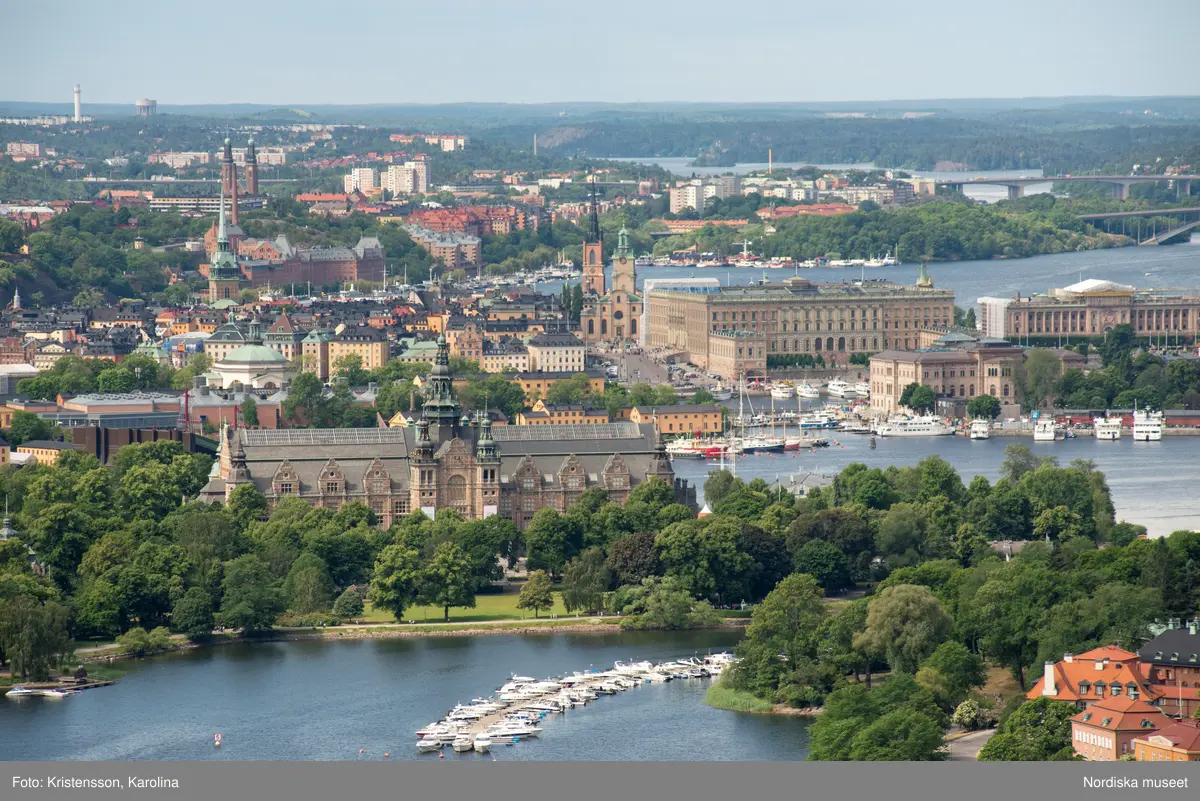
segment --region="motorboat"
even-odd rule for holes
[[[784,383],[776,383],[771,386],[770,393],[773,400],[788,400],[795,396],[795,390],[792,385]]]
[[[460,735],[453,740],[452,744],[452,748],[455,752],[462,753],[474,750],[474,739],[469,735]]]
[[[1034,442],[1052,442],[1056,440],[1056,428],[1054,418],[1040,418],[1035,422],[1034,429]]]
[[[933,415],[913,417],[893,416],[877,428],[877,435],[885,437],[940,436],[953,434],[954,429],[941,418]]]
[[[485,753],[489,752],[492,745],[492,741],[487,735],[480,735],[475,738],[473,742],[474,750],[478,753]]]
[[[861,397],[868,397],[870,394],[870,383],[864,380],[862,381],[858,381],[854,386],[854,392]]]
[[[709,391],[713,398],[713,400],[719,402],[728,401],[732,399],[732,391],[719,383],[712,387]]]
[[[835,379],[829,382],[826,388],[827,393],[832,396],[844,398],[852,396],[856,394],[854,387],[847,382],[841,379]]]
[[[1164,416],[1162,412],[1153,412],[1142,410],[1135,410],[1133,418],[1133,441],[1159,441],[1162,437],[1163,422]]]
[[[424,753],[439,751],[444,747],[445,743],[439,739],[435,738],[421,738],[416,744],[418,751]]]
[[[870,425],[863,423],[843,423],[838,427],[838,431],[845,433],[856,434],[868,434],[872,433],[872,428]]]
[[[813,412],[802,415],[800,422],[801,429],[832,429],[838,427],[838,422],[826,413],[822,412]]]
[[[970,439],[975,440],[985,440],[990,438],[991,420],[978,418],[971,421],[969,433]]]
[[[5,693],[6,697],[17,697],[36,696],[41,695],[41,691],[27,688],[21,685],[15,685]]]
[[[776,436],[763,436],[755,435],[743,437],[738,443],[743,453],[761,453],[766,452],[781,451],[785,449],[785,442],[784,438]]]
[[[53,699],[61,699],[66,697],[72,693],[68,691],[50,688],[52,689],[44,689],[39,691],[39,694],[43,697]]]
[[[1122,423],[1122,418],[1110,416],[1106,416],[1093,419],[1094,435],[1097,440],[1107,440],[1114,441],[1119,439],[1121,435]]]
[[[820,396],[820,392],[819,388],[804,381],[797,389],[797,393],[800,398],[807,399],[818,399]]]

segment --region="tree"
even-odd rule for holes
[[[729,470],[717,470],[711,472],[705,482],[703,492],[706,503],[709,504],[710,508],[714,507],[732,493],[741,483]]]
[[[565,569],[562,585],[562,595],[565,608],[568,613],[578,611],[595,611],[601,609],[604,593],[608,588],[611,578],[602,549],[594,547],[586,550],[577,558],[570,561]]]
[[[342,618],[356,618],[362,615],[364,611],[364,606],[361,593],[356,588],[348,588],[338,596],[333,606],[333,613]]]
[[[713,516],[704,521],[690,520],[672,524],[658,534],[654,542],[667,575],[677,577],[683,587],[698,597],[720,597],[726,602],[743,600],[747,591],[747,582],[754,563],[743,548],[742,534],[743,522],[731,517]]]
[[[1073,752],[1071,719],[1078,711],[1073,704],[1044,697],[1023,703],[998,726],[996,734],[982,747],[978,758],[982,761],[1041,761],[1072,758]]]
[[[419,553],[415,549],[399,544],[393,544],[383,549],[375,563],[370,589],[370,598],[375,607],[387,610],[399,621],[405,609],[413,603],[420,589],[422,576]]]
[[[813,576],[827,593],[836,594],[852,586],[849,564],[845,554],[834,546],[822,540],[811,540],[803,545],[794,555],[794,565],[796,572]]]
[[[184,634],[191,640],[199,640],[210,637],[214,624],[211,596],[199,587],[191,587],[175,604],[172,611],[171,622],[175,629]]]
[[[696,601],[677,579],[669,576],[661,579],[654,577],[644,580],[639,587],[631,588],[632,592],[622,609],[626,613],[621,622],[621,628],[634,630],[653,629],[679,630],[712,626],[720,622],[720,617],[706,601]]]
[[[927,715],[906,710],[897,710],[884,715],[869,724],[854,736],[848,757],[851,761],[936,761],[944,759],[943,749],[944,741],[941,728],[936,721]]]
[[[530,570],[544,569],[552,575],[560,574],[567,561],[577,553],[582,539],[582,534],[576,521],[572,517],[561,515],[551,507],[544,507],[536,512],[525,531],[527,565]]]
[[[436,547],[432,557],[424,567],[421,577],[421,600],[431,605],[443,606],[444,620],[449,622],[449,608],[454,607],[475,607],[475,584],[471,562],[466,553],[454,542],[443,542]]]
[[[13,447],[29,441],[49,439],[52,435],[53,429],[49,421],[43,419],[32,413],[23,411],[15,411],[12,416],[7,438]]]
[[[886,656],[889,666],[896,672],[915,673],[920,665],[947,637],[953,625],[953,621],[928,588],[914,585],[900,585],[886,588],[870,602],[866,630],[855,639],[855,645],[871,653]]]
[[[1062,363],[1052,351],[1044,349],[1033,349],[1029,353],[1023,365],[1024,389],[1025,393],[1024,402],[1027,407],[1033,409],[1039,408],[1052,397],[1062,372]],[[1017,371],[1019,379],[1022,371]]]
[[[952,718],[952,724],[971,731],[979,727],[979,720],[980,708],[978,703],[972,699],[968,699],[961,702],[956,708]]]
[[[362,358],[359,354],[348,353],[334,360],[331,366],[333,374],[340,378],[345,378],[348,385],[352,387],[364,386],[368,381],[368,375],[362,366]]]
[[[983,662],[979,655],[971,652],[959,642],[950,641],[941,643],[923,663],[923,667],[938,671],[945,679],[947,695],[954,704],[966,697],[972,689],[983,686],[987,677]]]
[[[73,642],[68,629],[69,610],[66,606],[55,601],[42,602],[30,595],[21,594],[0,603],[0,652],[10,664],[12,674],[30,681],[45,681],[49,679],[51,669],[60,667],[71,654]]]
[[[536,570],[529,574],[528,578],[520,592],[517,607],[521,609],[532,609],[535,613],[535,618],[539,617],[539,612],[553,607],[552,583],[549,575],[543,570]]]
[[[252,483],[237,485],[230,495],[228,506],[229,514],[244,528],[248,526],[253,522],[267,516],[268,505],[265,495]]]
[[[930,692],[915,681],[911,675],[900,673],[892,676],[885,684],[869,688],[861,684],[848,684],[832,692],[825,701],[823,712],[810,727],[810,760],[888,760],[931,761],[944,759],[942,731],[946,721]]]
[[[632,585],[640,584],[643,579],[661,574],[662,567],[655,544],[656,535],[652,530],[627,534],[610,544],[607,564],[619,584]]]
[[[972,418],[994,420],[1001,414],[1001,405],[999,400],[993,396],[988,394],[983,394],[977,396],[969,401],[967,408],[967,414]]]
[[[935,395],[931,388],[918,382],[913,382],[905,386],[899,401],[900,405],[914,410],[920,413],[931,410],[935,403]]]
[[[283,590],[284,598],[290,612],[304,614],[329,610],[333,600],[333,588],[326,563],[313,553],[303,553],[293,564],[284,583]]]
[[[246,633],[254,633],[271,628],[283,607],[282,593],[274,587],[267,563],[253,554],[245,554],[226,564],[225,577],[222,583],[223,595],[218,621],[222,626],[239,629]]]
[[[255,396],[247,393],[240,408],[242,422],[245,427],[257,427],[259,424],[259,420],[257,402]]]

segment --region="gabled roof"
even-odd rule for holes
[[[1096,701],[1071,719],[1075,722],[1092,727],[1105,729],[1109,731],[1154,731],[1167,724],[1168,718],[1156,707],[1141,700],[1132,699],[1126,696],[1115,696]]]
[[[1200,666],[1200,632],[1200,628],[1183,627],[1166,630],[1145,644],[1139,651],[1140,658],[1147,662],[1160,665],[1183,665]]]
[[[1142,699],[1152,701],[1160,697],[1162,693],[1151,687],[1141,668],[1141,663],[1137,655],[1110,645],[1080,655],[1067,657],[1052,666],[1056,694],[1050,697],[1065,701],[1093,701],[1098,702],[1109,695],[1109,690],[1098,696],[1094,690],[1097,684],[1109,689],[1113,684],[1121,684],[1127,692],[1129,687],[1136,687]],[[1027,694],[1028,699],[1042,697],[1045,680],[1044,674],[1034,684]]]
[[[1161,744],[1169,743],[1176,748],[1191,753],[1200,753],[1200,721],[1189,719],[1182,719],[1165,726],[1153,734],[1138,739],[1153,743],[1158,740],[1167,741]]]

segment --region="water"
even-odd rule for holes
[[[444,715],[454,704],[489,694],[513,673],[543,677],[594,667],[608,669],[616,659],[668,659],[733,648],[741,632],[707,631],[577,635],[566,634],[376,639],[341,642],[306,641],[231,645],[170,654],[130,663],[130,672],[116,684],[58,701],[0,699],[0,760],[379,760],[388,752],[392,759],[438,759],[415,751],[415,731]],[[495,749],[496,760],[792,760],[806,757],[807,724],[801,719],[742,714],[713,709],[701,703],[710,680],[683,680],[639,687],[547,719],[540,739]],[[483,755],[456,755],[447,750],[446,759],[492,759]],[[211,746],[216,731],[224,735],[221,749]]]
[[[876,437],[877,448],[869,449],[869,436],[823,432],[815,434],[833,440],[831,447],[810,452],[748,455],[737,461],[736,474],[746,482],[756,478],[787,484],[789,476],[811,471],[832,476],[854,461],[881,468],[913,465],[929,455],[941,456],[957,470],[965,485],[976,475],[983,475],[993,482],[999,478],[1005,446],[1016,442],[1030,446],[1037,455],[1053,455],[1064,467],[1074,458],[1090,459],[1104,472],[1113,497],[1117,519],[1144,525],[1151,536],[1163,536],[1180,529],[1200,529],[1200,511],[1190,494],[1195,491],[1192,470],[1200,440],[1190,437],[1166,437],[1158,442],[1134,442],[1127,436],[1115,442],[1083,437],[1051,443],[1034,443],[1031,437],[997,437],[982,441],[956,436],[904,438]],[[693,481],[700,492],[710,471],[721,468],[717,462],[679,458],[672,463],[676,476]]]

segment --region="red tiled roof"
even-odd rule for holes
[[[1098,700],[1073,717],[1071,721],[1087,726],[1113,731],[1152,731],[1166,725],[1169,719],[1156,707],[1141,700],[1130,699],[1126,695]]]
[[[1194,753],[1200,751],[1200,722],[1192,719],[1182,719],[1174,722],[1160,729],[1152,735],[1148,734],[1146,738],[1163,738],[1170,742],[1173,746],[1181,750]]]

